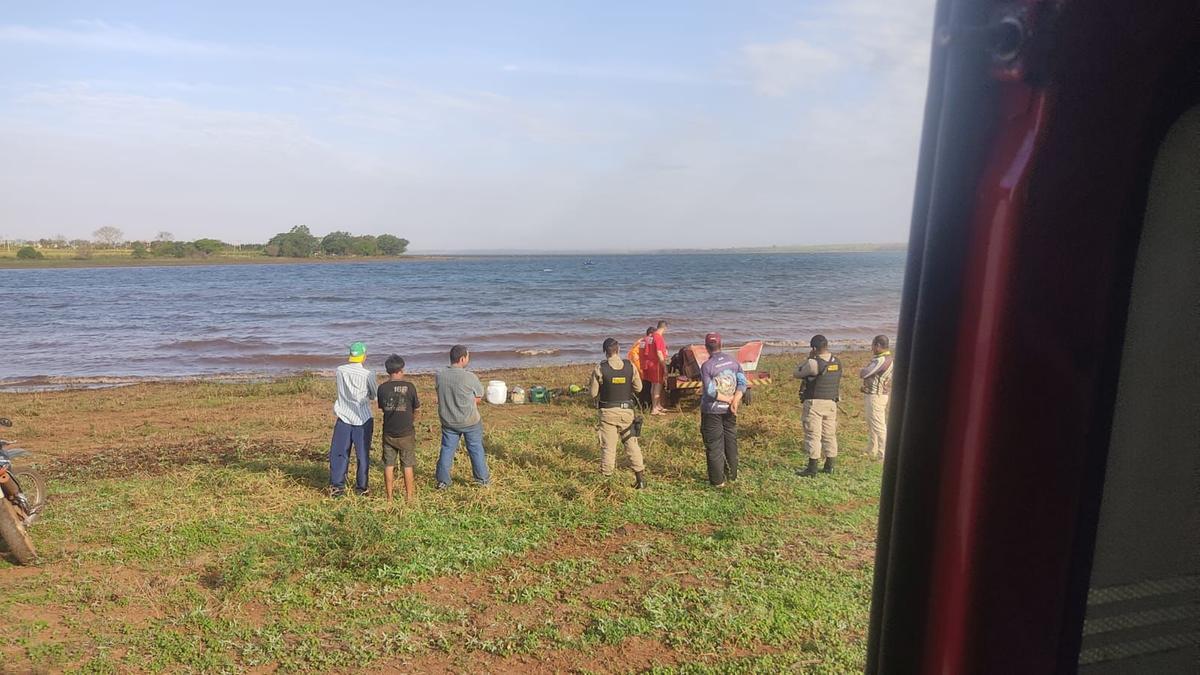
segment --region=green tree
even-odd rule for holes
[[[390,234],[386,234],[376,237],[376,245],[380,254],[390,256],[398,256],[405,253],[409,242],[407,239],[400,238]]]
[[[216,239],[208,238],[204,238],[193,241],[191,245],[205,255],[215,255],[228,247],[228,244]]]
[[[29,260],[44,259],[44,254],[31,246],[24,246],[17,251],[16,256],[18,259]]]
[[[335,231],[328,234],[321,239],[320,246],[321,251],[326,255],[339,256],[351,254],[354,238],[349,232],[341,231]]]
[[[143,242],[139,241],[134,241],[131,246],[132,252],[131,254],[133,258],[138,259],[150,258],[150,253]]]
[[[373,256],[379,253],[377,245],[376,236],[368,235],[357,236],[352,238],[350,244],[350,254],[357,256]]]
[[[152,255],[160,257],[173,257],[177,258],[194,257],[202,257],[206,255],[205,253],[195,246],[194,242],[166,241],[152,242],[150,250]]]
[[[307,258],[312,256],[318,248],[320,241],[317,237],[313,236],[307,227],[303,225],[294,227],[289,232],[276,234],[268,241],[267,254],[272,256]]]

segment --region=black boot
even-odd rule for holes
[[[825,463],[822,472],[828,474],[832,474],[834,470],[835,460],[832,456],[825,459]]]
[[[797,470],[795,474],[805,477],[815,477],[818,473],[818,460],[814,459],[809,459],[808,461],[807,468],[803,470]]]
[[[644,471],[635,471],[635,482],[632,487],[639,490],[645,488],[646,486],[644,478]]]

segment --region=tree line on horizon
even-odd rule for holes
[[[19,246],[17,259],[44,259],[43,249],[73,250],[75,259],[89,259],[100,249],[129,249],[131,257],[136,259],[161,258],[201,258],[225,255],[261,255],[271,257],[308,258],[323,256],[342,257],[400,256],[406,253],[409,241],[391,234],[375,235],[355,235],[346,231],[333,231],[323,237],[314,236],[307,226],[300,225],[275,235],[264,244],[232,244],[213,238],[203,238],[190,241],[177,240],[170,232],[160,232],[152,241],[126,240],[120,228],[105,226],[93,232],[93,239],[67,240],[64,236],[12,242]]]

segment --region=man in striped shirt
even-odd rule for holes
[[[375,373],[363,365],[366,355],[366,346],[361,342],[354,342],[349,349],[348,363],[339,366],[336,372],[337,398],[333,407],[336,418],[330,448],[330,496],[340,497],[344,494],[349,462],[350,445],[355,446],[357,463],[355,491],[361,496],[367,494],[370,447],[373,430],[373,412],[369,403],[377,398],[377,383]]]
[[[886,335],[877,335],[872,342],[873,359],[859,373],[863,381],[861,389],[864,395],[864,410],[868,428],[868,444],[867,451],[873,459],[882,459],[886,448],[887,416],[891,387],[893,361],[888,339]]]

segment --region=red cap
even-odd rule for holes
[[[721,345],[721,337],[719,333],[715,332],[711,332],[705,335],[705,345],[711,347],[719,348]]]

